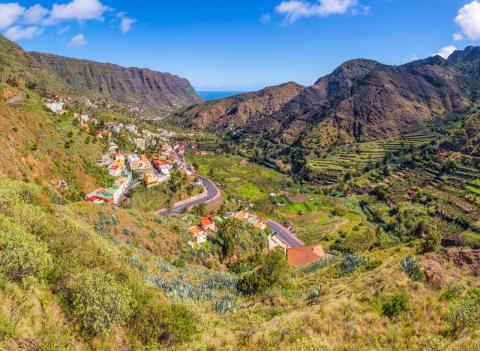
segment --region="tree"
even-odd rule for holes
[[[427,228],[427,230],[424,238],[421,245],[421,249],[422,253],[435,252],[437,252],[440,248],[442,238],[441,234],[437,231],[430,228]]]
[[[270,251],[264,258],[259,268],[243,276],[238,285],[239,291],[246,295],[251,295],[262,292],[274,286],[282,284],[288,278],[289,266],[285,254],[281,249],[275,249],[277,250]]]
[[[235,251],[235,241],[239,236],[241,229],[241,223],[234,219],[229,219],[219,225],[217,234],[214,239],[214,243],[218,245],[220,249],[220,254],[223,259],[229,258],[233,256]]]

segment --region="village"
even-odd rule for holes
[[[205,190],[205,201],[208,202],[208,193],[204,183],[199,181],[192,165],[188,165],[185,160],[185,150],[190,147],[198,155],[208,154],[204,151],[197,150],[198,144],[176,140],[176,133],[158,128],[155,132],[145,129],[140,129],[137,125],[111,121],[102,121],[102,127],[98,128],[100,122],[86,114],[75,113],[74,117],[82,130],[88,131],[95,126],[95,138],[108,142],[108,149],[97,162],[96,166],[107,169],[109,174],[114,180],[111,186],[97,188],[86,195],[84,200],[91,203],[119,206],[128,202],[128,192],[138,186],[152,188],[168,180],[173,167],[177,167],[179,171],[187,176],[189,182],[202,185]],[[219,225],[229,219],[240,221],[252,229],[262,231],[271,230],[272,234],[268,236],[268,250],[279,248],[284,251],[290,264],[297,268],[304,267],[330,255],[325,253],[321,245],[306,245],[292,232],[278,223],[245,210],[236,211],[200,217],[199,223],[188,228],[190,239],[187,244],[193,249],[199,248],[207,242],[207,238],[215,236]],[[114,136],[122,132],[127,132],[135,147],[135,152],[123,152]],[[58,116],[66,112],[64,100],[59,98],[46,102],[46,107]],[[192,200],[204,195],[198,195],[184,201],[194,204],[200,200]],[[146,150],[154,150],[150,157],[146,155]],[[242,159],[242,165],[247,165],[247,161]],[[215,188],[214,184],[205,178]]]

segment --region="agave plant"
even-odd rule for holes
[[[418,264],[413,256],[409,255],[402,259],[400,263],[400,268],[412,279],[416,281],[422,281],[425,277],[423,272],[419,264]]]

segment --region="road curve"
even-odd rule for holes
[[[305,243],[302,241],[294,234],[289,230],[275,221],[268,219],[267,224],[272,231],[285,243],[291,247],[300,247],[305,246]]]
[[[216,201],[220,198],[221,194],[220,190],[217,187],[214,182],[207,178],[199,175],[196,175],[204,188],[205,189],[203,194],[180,202],[174,205],[173,209],[169,210],[164,208],[159,209],[154,212],[157,215],[172,215],[181,213],[184,209],[188,209],[202,203],[207,205]],[[280,224],[270,219],[269,218],[266,222],[269,228],[285,243],[290,247],[300,247],[305,246],[305,243],[289,230]],[[178,150],[176,153],[179,160],[187,169],[190,167],[185,161],[184,157]]]
[[[177,214],[181,213],[184,209],[188,209],[195,206],[203,203],[207,205],[212,203],[216,201],[220,198],[221,194],[220,190],[217,187],[214,182],[204,177],[199,175],[195,175],[199,180],[204,188],[204,192],[200,195],[191,198],[177,203],[174,205],[173,209],[169,210],[164,208],[159,209],[154,212],[157,215],[168,215]]]
[[[25,100],[26,96],[24,92],[21,92],[21,93],[7,100],[7,105],[11,105],[12,106],[17,105],[21,105],[23,104],[22,101]]]

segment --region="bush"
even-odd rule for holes
[[[158,296],[154,296],[150,294],[143,294],[136,298],[136,309],[130,324],[132,329],[145,345],[172,344],[190,341],[197,332],[196,321],[195,315],[182,305],[169,305],[160,300]]]
[[[413,256],[406,256],[405,258],[401,260],[400,265],[401,269],[413,280],[418,281],[422,281],[426,278],[423,272]]]
[[[289,268],[289,266],[284,253],[281,249],[270,251],[264,258],[261,267],[256,270],[246,274],[240,281],[238,285],[238,290],[244,294],[250,295],[264,291],[269,288],[280,284],[287,279]]]
[[[132,301],[129,290],[115,281],[113,276],[98,268],[94,268],[74,275],[68,280],[65,289],[65,301],[73,316],[80,325],[82,330],[89,335],[99,335],[109,330],[112,325],[124,323],[130,315]]]
[[[0,215],[0,272],[4,274],[7,279],[12,280],[19,280],[28,276],[35,276],[39,278],[44,278],[47,274],[51,267],[52,261],[51,257],[48,252],[47,247],[44,243],[40,242],[31,234],[22,229],[21,227],[13,223],[8,219]]]
[[[405,293],[401,292],[394,295],[385,301],[385,302],[382,306],[382,314],[388,317],[391,318],[397,317],[401,313],[409,309],[409,296]]]
[[[0,311],[0,342],[6,341],[10,339],[16,335],[15,324],[11,321]]]
[[[304,338],[297,339],[290,349],[293,351],[328,351],[332,349],[330,345],[326,342],[320,339],[316,338],[310,338],[302,337]]]
[[[450,324],[453,335],[457,335],[467,328],[477,326],[478,321],[480,318],[480,289],[471,289],[466,295],[462,301],[453,306],[450,312],[449,319]]]
[[[436,231],[429,228],[427,230],[424,238],[421,245],[421,252],[424,253],[432,252],[436,252],[440,249],[441,241],[442,237],[440,233]]]

